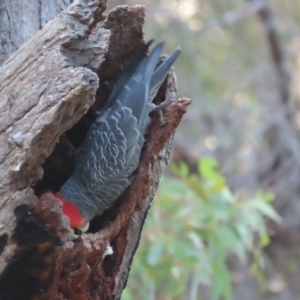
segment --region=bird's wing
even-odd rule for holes
[[[137,168],[139,155],[137,157],[136,152],[140,152],[143,142],[141,135],[137,127],[137,120],[130,109],[117,100],[111,108],[111,114],[106,114],[105,118],[99,116],[92,126],[86,138],[77,154],[75,164],[75,170],[76,176],[84,186],[87,192],[87,196],[93,200],[102,211],[112,204],[112,203],[131,182],[131,174]],[[123,97],[121,92],[120,97]]]

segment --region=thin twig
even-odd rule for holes
[[[290,76],[285,63],[285,58],[283,48],[279,37],[277,31],[272,10],[267,0],[259,0],[263,4],[257,13],[264,27],[265,32],[268,40],[269,46],[270,51],[275,68],[278,79],[280,99],[282,103],[288,103],[290,96]],[[258,2],[257,0],[253,1],[250,2]]]

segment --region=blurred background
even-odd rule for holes
[[[300,299],[300,144],[299,134],[300,118],[299,112],[300,74],[300,1],[296,0],[137,0],[109,0],[109,9],[121,4],[135,5],[142,4],[147,6],[147,17],[145,27],[145,39],[155,38],[166,42],[165,52],[170,54],[176,46],[181,46],[182,54],[175,65],[178,82],[178,98],[185,96],[191,98],[193,102],[175,135],[171,164],[165,174],[149,213],[134,261],[123,299],[184,299],[289,300]]]

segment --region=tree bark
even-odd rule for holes
[[[174,132],[191,100],[185,98],[175,101],[176,79],[173,69],[155,99],[155,104],[167,100],[169,104],[163,112],[167,122],[162,124],[157,113],[153,113],[139,167],[131,185],[102,216],[92,221],[90,231],[73,241],[68,241],[69,222],[62,214],[60,201],[53,195],[71,174],[74,156],[89,127],[107,99],[114,84],[129,61],[144,44],[142,28],[145,14],[145,6],[119,6],[103,16],[106,5],[105,0],[91,1],[78,0],[48,23],[4,62],[0,69],[0,196],[1,202],[0,225],[0,299],[119,299],[126,282],[133,257],[138,244],[143,224],[163,171],[168,161]],[[24,39],[16,39],[16,49],[23,43]],[[13,48],[9,47],[1,54],[4,58]]]
[[[25,1],[19,0],[1,0],[0,5],[0,26],[1,30],[0,41],[0,65],[14,52],[40,29],[50,20],[54,18],[57,14],[67,7],[73,1],[69,0],[54,0],[50,1],[34,0],[29,0]]]

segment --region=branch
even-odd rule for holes
[[[280,40],[278,36],[272,11],[270,6],[266,0],[260,0],[259,2],[263,4],[261,8],[259,9],[257,13],[264,27],[266,35],[268,40],[271,57],[272,57],[277,76],[278,79],[280,99],[282,103],[287,103],[290,97],[290,76],[285,63],[284,54]],[[252,0],[252,2],[257,2],[257,0],[255,1]]]

